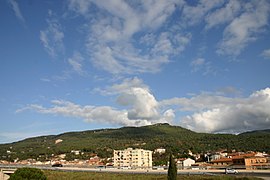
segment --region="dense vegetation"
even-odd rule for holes
[[[157,124],[153,125],[140,127],[125,127],[117,129],[106,129],[77,132],[70,132],[58,135],[44,136],[26,139],[22,141],[0,145],[0,159],[12,161],[18,158],[21,160],[23,159],[34,158],[42,161],[50,158],[54,155],[63,154],[67,154],[66,159],[71,160],[75,158],[80,159],[88,159],[91,155],[96,154],[101,157],[111,157],[114,149],[123,149],[129,147],[153,150],[160,147],[165,147],[168,153],[172,152],[174,155],[179,156],[187,155],[188,150],[190,150],[194,153],[201,153],[223,149],[227,149],[229,151],[233,149],[240,151],[253,151],[270,152],[270,130],[249,132],[237,135],[227,134],[217,134],[197,133],[178,126],[171,126],[167,124]],[[85,153],[78,156],[73,155],[70,150],[80,150]],[[156,161],[164,159],[164,157],[159,157],[159,155],[153,155]],[[64,140],[56,145],[55,141],[59,139]]]
[[[17,169],[13,174],[12,173],[9,179],[10,180],[47,180],[47,178],[43,172],[42,170],[34,168],[30,168],[24,167],[25,168],[21,168]]]

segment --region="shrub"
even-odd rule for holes
[[[17,169],[10,177],[9,180],[47,180],[47,178],[44,174],[40,169],[32,168],[21,168]]]

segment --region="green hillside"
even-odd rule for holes
[[[70,150],[80,150],[85,153],[78,158],[86,159],[94,153],[98,154],[101,157],[111,157],[114,149],[123,149],[129,147],[153,150],[160,147],[163,147],[175,154],[184,154],[190,150],[194,153],[201,153],[209,151],[213,151],[223,149],[235,149],[241,151],[250,151],[248,150],[270,152],[270,130],[250,132],[237,135],[227,134],[215,134],[197,133],[178,126],[172,126],[168,124],[157,124],[153,125],[140,127],[125,127],[117,129],[105,129],[77,132],[70,132],[57,135],[44,136],[26,139],[18,142],[0,145],[0,159],[5,160],[13,160],[17,158],[21,159],[33,158],[43,160],[50,158],[54,153],[54,155],[66,153],[68,159],[74,158]],[[60,143],[54,144],[57,139],[64,140]]]

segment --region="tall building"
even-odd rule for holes
[[[128,148],[124,150],[114,150],[114,166],[117,167],[152,167],[152,151],[149,150],[137,149]]]

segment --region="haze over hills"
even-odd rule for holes
[[[75,132],[69,132],[57,135],[53,135],[30,138],[21,141],[5,144],[0,144],[0,159],[5,160],[13,160],[17,158],[21,159],[36,158],[43,160],[49,158],[53,155],[63,154],[64,153],[68,154],[73,150],[79,150],[89,155],[94,153],[101,157],[111,157],[114,149],[123,149],[128,147],[148,149],[152,151],[157,148],[162,147],[166,148],[166,150],[171,151],[176,154],[178,153],[183,154],[189,150],[190,150],[194,153],[201,153],[223,149],[227,149],[229,151],[233,149],[240,151],[253,151],[270,152],[270,130],[267,130],[248,132],[236,135],[230,134],[217,134],[197,133],[181,127],[179,126],[172,126],[168,124],[155,124],[155,125],[136,127],[124,127],[116,129],[104,129]],[[88,158],[87,156],[80,158]],[[57,140],[60,140],[57,144]]]

